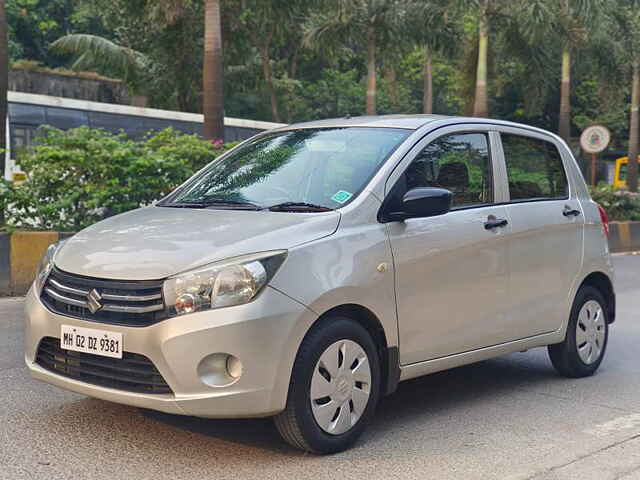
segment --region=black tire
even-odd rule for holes
[[[380,395],[381,374],[380,363],[376,347],[369,333],[358,323],[348,318],[335,316],[324,320],[307,334],[301,345],[294,363],[285,410],[274,417],[275,425],[285,441],[296,448],[316,454],[336,453],[347,449],[358,439],[374,414]],[[371,371],[371,383],[368,403],[358,421],[345,433],[337,435],[328,434],[317,423],[312,412],[310,393],[312,375],[320,357],[327,348],[339,340],[350,340],[358,344],[366,353]]]
[[[571,311],[565,339],[562,343],[549,345],[548,352],[554,367],[561,375],[572,378],[579,378],[593,375],[600,365],[604,357],[608,341],[608,328],[609,320],[606,301],[601,292],[595,288],[590,286],[582,286],[576,296]],[[600,305],[604,319],[604,341],[600,351],[599,357],[592,363],[585,363],[579,355],[578,350],[576,330],[580,311],[585,304],[590,301],[596,301]]]

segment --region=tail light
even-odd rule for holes
[[[609,232],[609,221],[608,216],[606,212],[602,206],[598,204],[598,209],[604,233],[608,238]]]

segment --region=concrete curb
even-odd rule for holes
[[[60,235],[56,232],[15,232],[11,235],[10,250],[11,276],[10,286],[13,293],[18,294],[26,293],[36,275],[39,263],[48,246],[58,241]]]
[[[610,222],[609,245],[611,253],[631,252],[640,250],[640,221],[632,221],[628,222]]]
[[[10,292],[10,283],[11,279],[10,270],[10,234],[0,232],[0,295],[8,295]]]
[[[15,232],[11,233],[0,233],[0,296],[23,295],[27,292],[35,276],[41,258],[49,245],[56,242],[60,237],[59,232]]]

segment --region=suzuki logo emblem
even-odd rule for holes
[[[102,298],[100,294],[96,289],[92,289],[88,295],[88,307],[90,311],[94,314],[102,308],[103,306],[100,301]]]

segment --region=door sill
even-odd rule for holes
[[[563,332],[561,328],[559,330],[496,345],[437,358],[425,361],[413,363],[401,366],[401,370],[400,381],[402,381],[440,371],[468,364],[477,362],[502,355],[560,342],[563,341]]]

